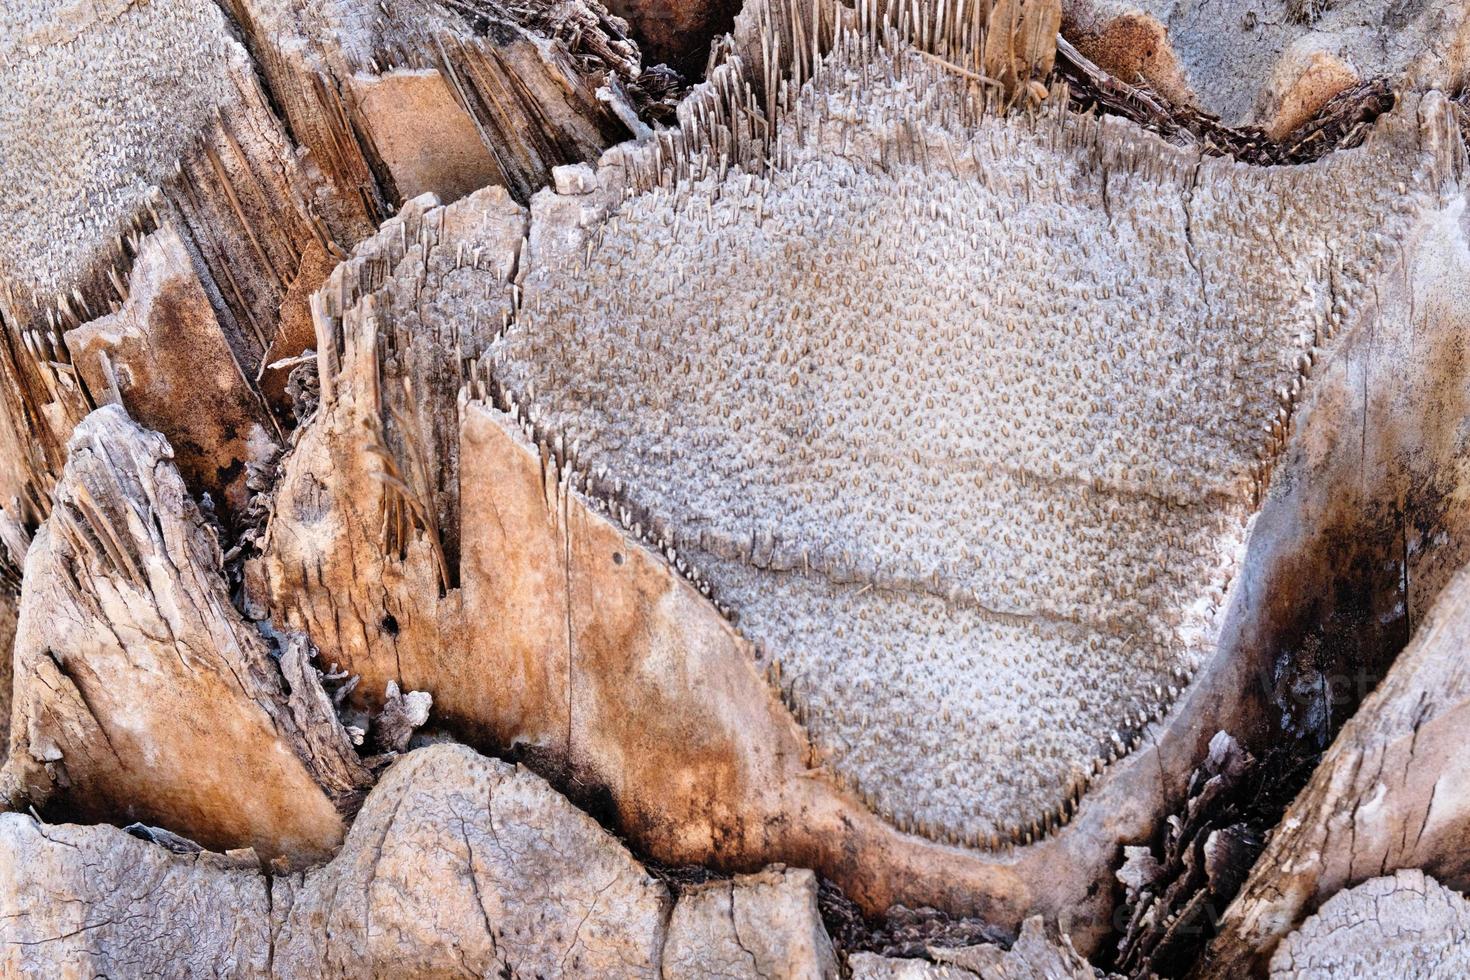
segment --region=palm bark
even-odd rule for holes
[[[1460,934],[1465,820],[1457,793],[1470,473],[1470,265],[1457,39],[1465,11],[1403,12],[1392,45],[1362,45],[1334,9],[1295,8],[1251,42],[1142,8],[1020,0],[977,5],[781,0],[695,4],[172,0],[24,3],[0,48],[0,165],[19,187],[0,250],[0,709],[9,723],[0,798],[0,933],[9,972],[275,976],[524,972],[528,975],[1087,976],[1094,970],[1313,975],[1369,963],[1426,971],[1425,944]],[[1424,937],[1386,949],[1359,927],[1340,956],[1321,940],[1368,895],[1383,899],[1381,929],[1433,905]],[[879,939],[917,913],[934,928],[899,952]],[[137,925],[164,917],[169,954]]]

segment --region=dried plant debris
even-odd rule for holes
[[[373,722],[371,733],[379,753],[388,752],[398,753],[405,751],[414,732],[427,722],[432,704],[432,696],[422,691],[401,692],[397,684],[390,681],[385,691],[384,706]]]
[[[1342,324],[1341,289],[1362,290],[1394,253],[1388,248],[1439,195],[1439,166],[1413,148],[1329,157],[1318,169],[1251,170],[1121,136],[1103,164],[1086,154],[1092,135],[1074,117],[966,119],[971,102],[941,70],[912,55],[887,58],[852,42],[836,52],[780,126],[773,173],[726,173],[716,159],[695,157],[678,177],[624,201],[572,246],[535,226],[521,312],[488,356],[501,396],[571,457],[584,487],[731,611],[742,633],[779,662],[779,684],[833,767],[872,805],[908,830],[977,847],[1030,840],[1069,816],[1077,794],[1179,695],[1216,642],[1229,586],[1307,371]],[[915,88],[931,93],[922,124],[908,116]]]
[[[1128,83],[1141,79],[1176,102],[1187,103],[1233,127],[1257,126],[1279,137],[1335,94],[1375,78],[1387,79],[1396,87],[1448,89],[1460,83],[1466,70],[1465,41],[1470,31],[1470,7],[1456,0],[1366,0],[1356,3],[1334,3],[1329,0],[1272,0],[1266,3],[1231,0],[1218,4],[1175,4],[1151,0],[1065,0],[1064,31],[1082,52]]]
[[[956,948],[930,948],[927,953],[933,960],[913,957],[892,957],[863,952],[849,957],[852,980],[1094,980],[1101,975],[1072,946],[1068,940],[1049,931],[1039,915],[1026,920],[1016,941],[1010,945],[980,944]]]
[[[1334,151],[1359,146],[1378,117],[1393,108],[1397,97],[1387,78],[1370,79],[1344,87],[1293,128],[1277,138],[1257,126],[1224,126],[1218,118],[1185,102],[1173,101],[1151,90],[1146,84],[1130,84],[1103,71],[1063,38],[1058,37],[1058,74],[1067,81],[1069,101],[1078,111],[1102,111],[1125,117],[1173,142],[1195,146],[1208,155],[1227,155],[1255,165],[1310,163]]]
[[[705,68],[712,43],[718,44],[722,35],[729,30],[742,5],[738,0],[610,0],[608,5],[614,13],[627,20],[649,63],[664,62],[693,79]]]
[[[825,879],[820,882],[819,903],[824,923],[840,949],[846,953],[871,952],[887,957],[908,958],[926,958],[934,948],[956,948],[984,944],[1003,944],[1008,938],[1005,933],[977,917],[957,917],[933,908],[911,909],[901,905],[892,907],[882,916],[872,921],[863,916],[860,908],[843,894],[836,884]]]
[[[1125,861],[1116,876],[1126,891],[1127,923],[1119,943],[1116,967],[1130,976],[1179,976],[1192,965],[1230,899],[1234,897],[1263,844],[1262,831],[1251,809],[1263,783],[1263,766],[1224,731],[1212,738],[1208,757],[1191,779],[1188,801],[1182,813],[1168,817],[1161,854],[1146,846],[1125,847]]]
[[[1470,970],[1470,903],[1461,895],[1416,870],[1402,870],[1390,876],[1374,878],[1330,898],[1319,911],[1283,941],[1270,963],[1271,980],[1335,980],[1352,977],[1394,977],[1406,980],[1427,980],[1466,975]]]

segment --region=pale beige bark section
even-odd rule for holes
[[[482,757],[463,747],[442,745],[411,753],[389,770],[360,811],[340,855],[324,868],[274,885],[278,904],[290,903],[276,939],[274,969],[281,976],[395,976],[495,975],[508,968],[516,976],[656,976],[670,902],[667,891],[588,816],[574,809],[542,780],[521,769]]]
[[[46,977],[58,980],[89,980],[94,977],[257,978],[271,977],[271,939],[279,921],[273,918],[270,880],[262,875],[253,854],[177,854],[112,827],[42,824],[24,814],[4,813],[0,815],[0,973],[12,977]]]
[[[513,682],[505,671],[484,672],[456,655],[466,641],[482,639],[487,624],[461,625],[461,590],[452,586],[463,575],[459,527],[480,513],[461,518],[457,400],[463,367],[459,357],[480,349],[510,310],[509,285],[525,230],[525,212],[498,186],[442,208],[430,198],[417,198],[337,270],[319,298],[318,360],[322,387],[321,407],[284,462],[262,556],[247,566],[247,603],[252,615],[307,633],[331,660],[363,678],[355,699],[373,707],[390,681],[434,695],[436,718],[470,737],[496,718],[486,689]],[[441,306],[467,289],[476,298],[474,314],[448,323],[436,317]],[[532,615],[564,593],[562,582],[555,588],[524,595],[524,615]],[[359,304],[362,282],[382,282],[383,292]],[[479,501],[486,492],[469,480],[466,491]]]
[[[1343,728],[1305,789],[1292,804],[1241,892],[1226,913],[1206,974],[1224,978],[1265,963],[1282,937],[1335,892],[1398,869],[1420,868],[1454,888],[1470,882],[1470,761],[1463,747],[1470,711],[1470,568],[1456,575],[1387,676]]]
[[[367,799],[339,854],[323,867],[301,874],[265,877],[250,854],[173,853],[112,828],[44,825],[22,814],[0,814],[0,973],[33,976],[313,977],[342,978],[373,976],[705,977],[718,961],[727,977],[754,980],[836,977],[836,962],[816,908],[812,873],[778,868],[694,889],[678,906],[615,839],[531,773],[456,746],[440,745],[415,751],[393,764]]]
[[[316,672],[298,665],[289,691],[261,636],[233,609],[221,571],[220,547],[187,493],[164,438],[139,427],[119,407],[109,406],[90,415],[74,432],[55,510],[29,548],[15,648],[15,695],[10,757],[0,775],[0,795],[13,809],[33,805],[88,819],[142,820],[163,825],[216,848],[252,846],[266,858],[280,856],[297,863],[322,859],[339,843],[345,826],[335,802],[348,806],[369,780],[339,724],[312,693]]]
[[[816,877],[809,871],[774,867],[759,873],[687,888],[682,892],[670,920],[662,961],[662,980],[699,980],[710,977],[797,980],[822,980],[839,976],[835,953],[818,914]]]
[[[1379,977],[1400,980],[1433,980],[1470,975],[1470,902],[1417,870],[1401,870],[1390,876],[1374,878],[1332,897],[1280,945],[1269,963],[1271,980],[1337,980],[1350,977]]]
[[[430,192],[448,203],[491,183],[505,183],[505,178],[489,147],[484,144],[473,119],[454,98],[454,93],[442,73],[433,69],[401,69],[380,74],[354,73],[349,85],[368,132],[373,133],[374,146],[402,201]]]
[[[1349,63],[1329,51],[1311,49],[1298,55],[1285,57],[1274,70],[1269,89],[1270,108],[1263,114],[1263,122],[1267,135],[1278,140],[1284,139],[1305,123],[1332,98],[1363,80]]]
[[[986,74],[996,79],[1015,96],[1026,96],[1033,101],[1039,101],[1033,94],[1021,90],[1033,81],[1043,94],[1045,90],[1042,81],[1050,74],[1056,55],[1056,38],[1061,22],[1062,12],[1059,0],[996,0],[991,6],[985,25],[986,34],[982,55],[982,65]]]

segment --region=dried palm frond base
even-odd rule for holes
[[[1360,896],[1383,898],[1384,930],[1422,907],[1437,935],[1458,935],[1470,822],[1459,791],[1470,525],[1470,229],[1461,105],[1399,68],[1441,64],[1440,52],[1390,51],[1362,85],[1303,48],[1303,74],[1256,117],[1230,114],[1165,71],[1111,78],[1056,34],[1063,3],[751,0],[712,47],[705,78],[673,107],[674,75],[647,67],[636,28],[673,10],[630,3],[633,28],[592,0],[520,5],[481,0],[169,0],[24,3],[0,40],[0,165],[20,189],[0,251],[0,644],[10,682],[0,812],[0,972],[63,975],[1009,976],[1290,971],[1424,967],[1428,943],[1399,931],[1381,950],[1322,950],[1322,932],[1361,927]],[[1329,30],[1332,9],[1300,12],[1294,30]]]

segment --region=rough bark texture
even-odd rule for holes
[[[1277,658],[1333,609],[1321,596],[1352,589],[1418,619],[1463,553],[1457,460],[1464,447],[1463,296],[1441,286],[1465,269],[1460,143],[1443,101],[1429,96],[1382,120],[1369,144],[1305,168],[1260,170],[1174,148],[1108,120],[969,118],[963,80],[915,55],[849,39],[780,118],[779,170],[721,175],[706,145],[758,146],[717,75],[689,118],[730,118],[730,128],[659,148],[618,148],[595,171],[567,169],[526,215],[489,191],[439,209],[409,208],[359,249],[319,296],[322,409],[288,460],[268,545],[250,573],[252,612],[304,630],[375,692],[390,678],[431,692],[459,737],[528,752],[611,794],[620,827],[661,859],[749,867],[773,860],[819,868],[875,913],[897,900],[980,912],[1013,929],[1037,907],[1067,918],[1092,943],[1109,927],[1110,896],[1092,886],[1176,804],[1215,730],[1263,724],[1275,697]],[[1046,253],[1066,274],[1031,253],[972,252],[973,271],[954,279],[949,257],[994,234],[963,216],[995,211],[1000,222],[1083,237]],[[935,279],[905,274],[865,297],[910,206],[929,215],[916,249]],[[932,93],[923,144],[895,135],[911,84]],[[904,310],[913,345],[861,331],[881,309]],[[1035,155],[1034,177],[1004,184],[990,147]],[[1364,386],[1386,364],[1436,365],[1391,388]],[[968,341],[954,333],[946,310],[989,309]],[[991,530],[980,539],[934,533],[954,521]],[[1411,525],[1444,530],[1404,554]],[[957,439],[974,459],[938,466]],[[984,203],[962,213],[946,203],[968,193]],[[311,586],[319,568],[341,580],[328,591]],[[1015,369],[1030,357],[1049,391]],[[953,389],[983,377],[989,399]],[[855,124],[830,106],[862,105]]]
[[[114,828],[42,824],[23,814],[5,813],[0,815],[0,965],[6,975],[67,978],[106,976],[241,977],[270,976],[272,936],[277,924],[273,916],[270,880],[261,874],[253,852],[178,854]]]
[[[478,0],[15,0],[0,15],[0,170],[8,182],[0,244],[0,736],[0,973],[53,976],[1092,977],[1091,955],[1133,975],[1186,970],[1206,940],[1187,935],[1232,899],[1202,976],[1453,972],[1470,878],[1461,738],[1470,594],[1470,251],[1463,62],[1470,31],[1463,1],[1138,6],[1089,0],[905,3],[817,0],[561,2]]]
[[[837,964],[831,943],[818,915],[816,878],[810,871],[788,871],[779,868],[685,889],[670,919],[662,960],[662,976],[667,980],[684,980],[720,976],[786,977],[792,980],[814,980],[837,976]]]
[[[0,451],[18,464],[0,470],[0,502],[17,501],[29,525],[44,517],[70,429],[89,409],[119,394],[95,358],[95,328],[76,339],[89,345],[76,366],[63,333],[127,301],[129,275],[147,232],[168,223],[183,240],[240,373],[256,379],[271,363],[299,355],[311,338],[305,299],[347,246],[371,231],[411,192],[463,193],[490,181],[507,184],[523,200],[547,179],[551,165],[587,158],[639,125],[630,88],[640,72],[638,50],[600,6],[578,2],[516,11],[494,4],[435,5],[412,0],[387,5],[349,0],[305,6],[268,0],[222,3],[250,48],[241,47],[220,8],[206,0],[26,2],[7,9],[5,49],[0,50],[0,164],[19,186],[0,260],[0,313],[7,329],[0,350]],[[209,348],[218,344],[196,295],[165,295],[161,316],[179,312],[186,323],[153,322],[154,339],[127,342],[134,357],[159,350],[161,332],[206,329]],[[168,276],[188,276],[175,245],[168,245]],[[237,489],[238,471],[195,490]],[[258,413],[254,396],[235,403],[226,414]],[[131,395],[143,404],[171,397],[161,388]],[[264,387],[279,398],[285,378],[273,375]],[[137,313],[124,309],[122,325],[137,331]],[[228,438],[208,451],[235,453]],[[147,370],[134,362],[131,383]],[[156,370],[169,374],[172,353]]]
[[[72,364],[98,404],[121,404],[138,423],[166,435],[173,449],[175,462],[188,487],[211,488],[223,497],[217,505],[235,515],[243,514],[252,497],[251,479],[279,453],[279,429],[225,334],[181,236],[169,225],[144,238],[130,275],[128,295],[118,312],[88,322],[64,335]]]
[[[0,814],[0,964],[8,975],[224,977],[478,976],[723,977],[739,980],[837,978],[838,964],[817,910],[816,881],[811,872],[776,868],[688,889],[676,901],[613,838],[531,773],[453,745],[412,751],[389,769],[364,805],[339,854],[321,868],[301,874],[266,875],[250,851],[215,854],[179,845],[173,851],[112,828],[46,825],[20,814]],[[1073,972],[1082,962],[1070,948],[1047,938],[1036,919],[1010,952],[984,946],[936,953],[970,964],[986,978],[1092,976]]]
[[[233,609],[220,570],[220,547],[184,487],[165,439],[134,424],[121,409],[112,405],[90,415],[73,434],[54,510],[30,546],[14,652],[14,705],[9,758],[0,774],[0,797],[12,808],[35,806],[88,819],[142,820],[168,826],[215,848],[252,846],[263,855],[301,863],[323,859],[339,843],[345,825],[336,803],[346,803],[369,779],[334,715],[311,710],[311,691],[288,690],[263,638]],[[296,674],[309,685],[317,681],[310,670]]]
[[[590,818],[574,809],[539,778],[460,747],[438,746],[408,755],[385,775],[358,816],[341,853],[321,870],[272,883],[282,925],[275,944],[274,969],[284,976],[444,975],[464,971],[483,977],[508,968],[523,976],[655,975],[669,900],[666,891]]]
[[[1325,980],[1342,977],[1393,977],[1415,980],[1465,975],[1470,969],[1470,904],[1457,892],[1451,891],[1417,870],[1404,870],[1391,876],[1374,878],[1334,896],[1282,943],[1270,961],[1271,980]]]
[[[489,183],[505,185],[522,201],[547,180],[551,166],[586,158],[630,132],[619,110],[634,112],[629,90],[640,74],[639,51],[626,37],[626,27],[595,0],[515,6],[482,0],[435,4],[414,0],[326,0],[309,4],[280,0],[225,0],[223,5],[243,28],[288,124],[346,200],[336,220],[345,239],[353,242],[410,197],[429,191],[450,199]]]
[[[1470,45],[1470,18],[1463,4],[1441,0],[1338,2],[1331,0],[1272,0],[1264,3],[1174,4],[1149,0],[1065,0],[1063,29],[1085,54],[1127,83],[1142,83],[1175,102],[1192,102],[1231,125],[1258,125],[1279,136],[1296,127],[1335,94],[1360,81],[1386,76],[1413,86],[1454,91],[1464,84]]]
[[[437,746],[413,752],[390,767],[365,803],[339,854],[321,868],[303,874],[264,875],[253,853],[175,852],[111,828],[45,825],[21,814],[0,814],[0,964],[8,975],[224,977],[494,976],[836,978],[838,966],[818,912],[813,874],[776,868],[694,888],[675,901],[615,840],[535,775],[456,746]],[[1011,960],[1056,954],[1033,937]]]
[[[950,949],[930,948],[929,953],[933,961],[910,958],[890,958],[868,953],[855,954],[850,960],[852,980],[1043,980],[1092,980],[1099,975],[1065,938],[1059,941],[1049,937],[1040,917],[1032,917],[1025,922],[1015,943],[1007,950],[991,945],[980,945]]]
[[[4,745],[3,753],[0,753],[0,765],[8,756],[10,716],[13,684],[13,646],[16,628],[17,610],[17,596],[8,594],[0,594],[0,744]]]

